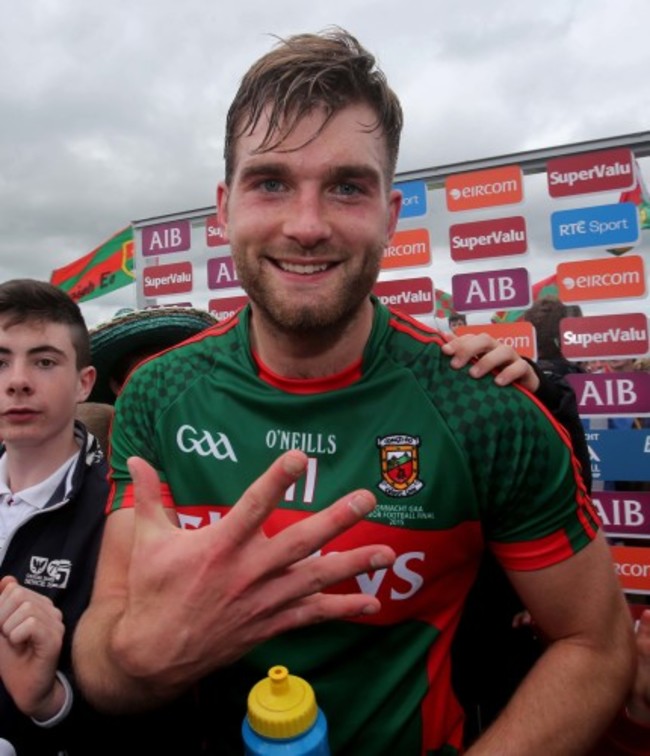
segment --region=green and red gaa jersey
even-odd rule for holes
[[[368,543],[387,543],[398,555],[393,567],[362,575],[337,587],[341,592],[364,591],[381,599],[381,613],[353,621],[331,622],[291,632],[263,644],[239,662],[205,680],[201,687],[207,739],[214,741],[214,753],[241,753],[241,727],[248,690],[277,663],[310,682],[328,721],[332,753],[360,756],[456,754],[462,741],[462,712],[450,689],[450,642],[486,542],[507,569],[534,570],[558,563],[586,546],[599,526],[575,466],[567,435],[527,393],[515,387],[499,388],[490,376],[477,380],[451,367],[439,333],[376,302],[374,325],[361,362],[339,375],[317,380],[286,380],[262,368],[250,353],[248,309],[140,366],[132,375],[117,402],[112,434],[112,509],[133,506],[133,491],[125,460],[137,454],[158,469],[167,503],[174,506],[184,528],[199,528],[227,514],[246,488],[285,450],[299,448],[310,457],[306,476],[291,487],[265,528],[269,535],[323,508],[352,489],[368,488],[377,496],[378,506],[364,521],[331,542],[322,552],[339,551]]]

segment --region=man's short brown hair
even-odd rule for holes
[[[380,130],[385,136],[387,145],[387,178],[391,184],[397,161],[403,118],[399,100],[388,84],[384,73],[377,67],[375,58],[351,35],[337,26],[318,34],[300,34],[281,39],[276,47],[253,64],[243,78],[227,115],[224,153],[226,183],[230,182],[233,174],[235,145],[237,138],[254,130],[268,105],[269,109],[268,127],[258,152],[275,150],[304,117],[319,107],[324,111],[324,121],[312,138],[316,138],[333,116],[351,104],[364,103],[370,106],[376,114],[376,122],[368,125],[368,131]]]

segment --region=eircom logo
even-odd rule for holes
[[[398,231],[394,234],[384,251],[381,264],[382,270],[415,266],[428,265],[431,260],[429,231],[425,228]]]
[[[650,550],[644,547],[612,546],[611,550],[617,576],[624,592],[650,594]]]
[[[502,323],[461,326],[457,328],[456,335],[487,333],[495,339],[513,348],[522,356],[533,360],[537,359],[536,336],[532,323],[523,321],[508,323]]]
[[[558,297],[565,303],[596,300],[632,298],[646,296],[646,280],[642,258],[637,255],[562,263],[557,266]]]
[[[448,210],[452,212],[519,203],[523,198],[523,175],[520,166],[506,166],[497,168],[449,176],[445,181],[445,189],[447,206]]]

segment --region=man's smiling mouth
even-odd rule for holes
[[[330,266],[325,263],[321,264],[311,264],[307,263],[303,264],[298,264],[279,261],[277,263],[282,270],[288,272],[303,275],[309,275],[326,271]]]

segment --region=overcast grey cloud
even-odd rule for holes
[[[314,5],[300,0],[239,0],[235,4],[203,0],[114,0],[110,3],[90,3],[85,0],[5,0],[0,35],[0,268],[3,278],[31,276],[48,279],[51,271],[83,255],[130,221],[214,204],[214,188],[222,173],[223,126],[226,110],[245,68],[274,43],[269,35],[313,31],[335,24],[345,27],[375,53],[402,101],[406,118],[399,172],[461,161],[649,130],[650,100],[647,89],[650,4],[645,0],[545,0],[544,4],[510,0],[332,0]],[[135,306],[135,287],[81,305],[90,325],[111,316],[119,306]]]

